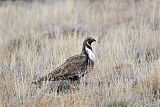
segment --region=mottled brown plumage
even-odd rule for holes
[[[41,77],[32,83],[39,84],[43,81],[49,81],[66,80],[70,80],[74,81],[78,80],[82,77],[85,76],[83,75],[89,72],[89,69],[92,69],[94,64],[94,60],[93,62],[89,57],[87,52],[86,51],[85,47],[90,48],[88,49],[92,50],[91,43],[95,41],[96,40],[90,37],[89,37],[84,40],[81,54],[73,56],[66,60],[62,65],[58,67],[54,70],[48,74],[44,76]]]

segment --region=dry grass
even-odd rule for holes
[[[53,0],[55,1],[26,3],[20,2],[8,2],[1,4],[0,9],[0,89],[0,107],[19,107],[23,106],[30,107],[53,107],[107,107],[147,106],[159,106],[159,65],[158,60],[146,62],[146,51],[152,52],[151,58],[155,56],[153,59],[158,59],[160,54],[159,51],[151,51],[153,50],[158,49],[160,41],[160,31],[159,27],[160,15],[160,2],[156,0],[149,1],[145,0],[106,0],[94,1],[90,0],[82,1],[67,0],[59,1]],[[79,88],[81,90],[57,94],[56,89],[56,82],[52,84],[53,89],[52,91],[49,84],[45,85],[40,89],[30,84],[33,79],[47,73],[63,62],[68,58],[81,52],[82,44],[83,40],[89,36],[93,37],[98,41],[93,44],[93,49],[97,56],[97,59],[94,71],[86,75],[81,81]]]

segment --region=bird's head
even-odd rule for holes
[[[91,47],[92,42],[93,42],[97,41],[95,39],[91,37],[87,37],[84,41],[83,44],[84,46]]]
[[[93,44],[91,43],[97,41],[95,39],[91,37],[88,37],[84,40],[83,45],[82,52],[85,52],[85,49],[86,47],[92,50],[91,44]]]

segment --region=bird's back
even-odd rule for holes
[[[92,64],[89,64],[89,59],[85,56],[86,55],[82,53],[82,54],[77,55],[73,56],[68,59],[61,65],[55,69],[45,76],[43,76],[34,82],[49,81],[61,80],[68,79],[77,80],[86,73],[86,69]]]
[[[53,71],[50,73],[55,77],[61,77],[61,76],[65,77],[69,76],[76,75],[83,73],[87,65],[87,57],[83,54],[78,54],[80,55],[76,55],[71,57],[65,61],[62,65],[58,67]]]

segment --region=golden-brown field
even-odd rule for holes
[[[159,106],[160,100],[160,49],[160,29],[159,25],[160,19],[160,4],[159,0],[56,0],[50,1],[49,1],[20,2],[6,2],[0,3],[0,107],[131,107],[135,106],[137,107],[144,106],[150,107]],[[49,84],[43,84],[42,88],[37,88],[30,82],[35,78],[39,77],[46,74],[62,63],[71,56],[81,53],[83,39],[89,36],[94,38],[98,41],[92,45],[97,57],[94,70],[86,75],[82,79],[78,90],[57,94],[56,89],[56,82]],[[51,84],[53,88],[51,89]]]

